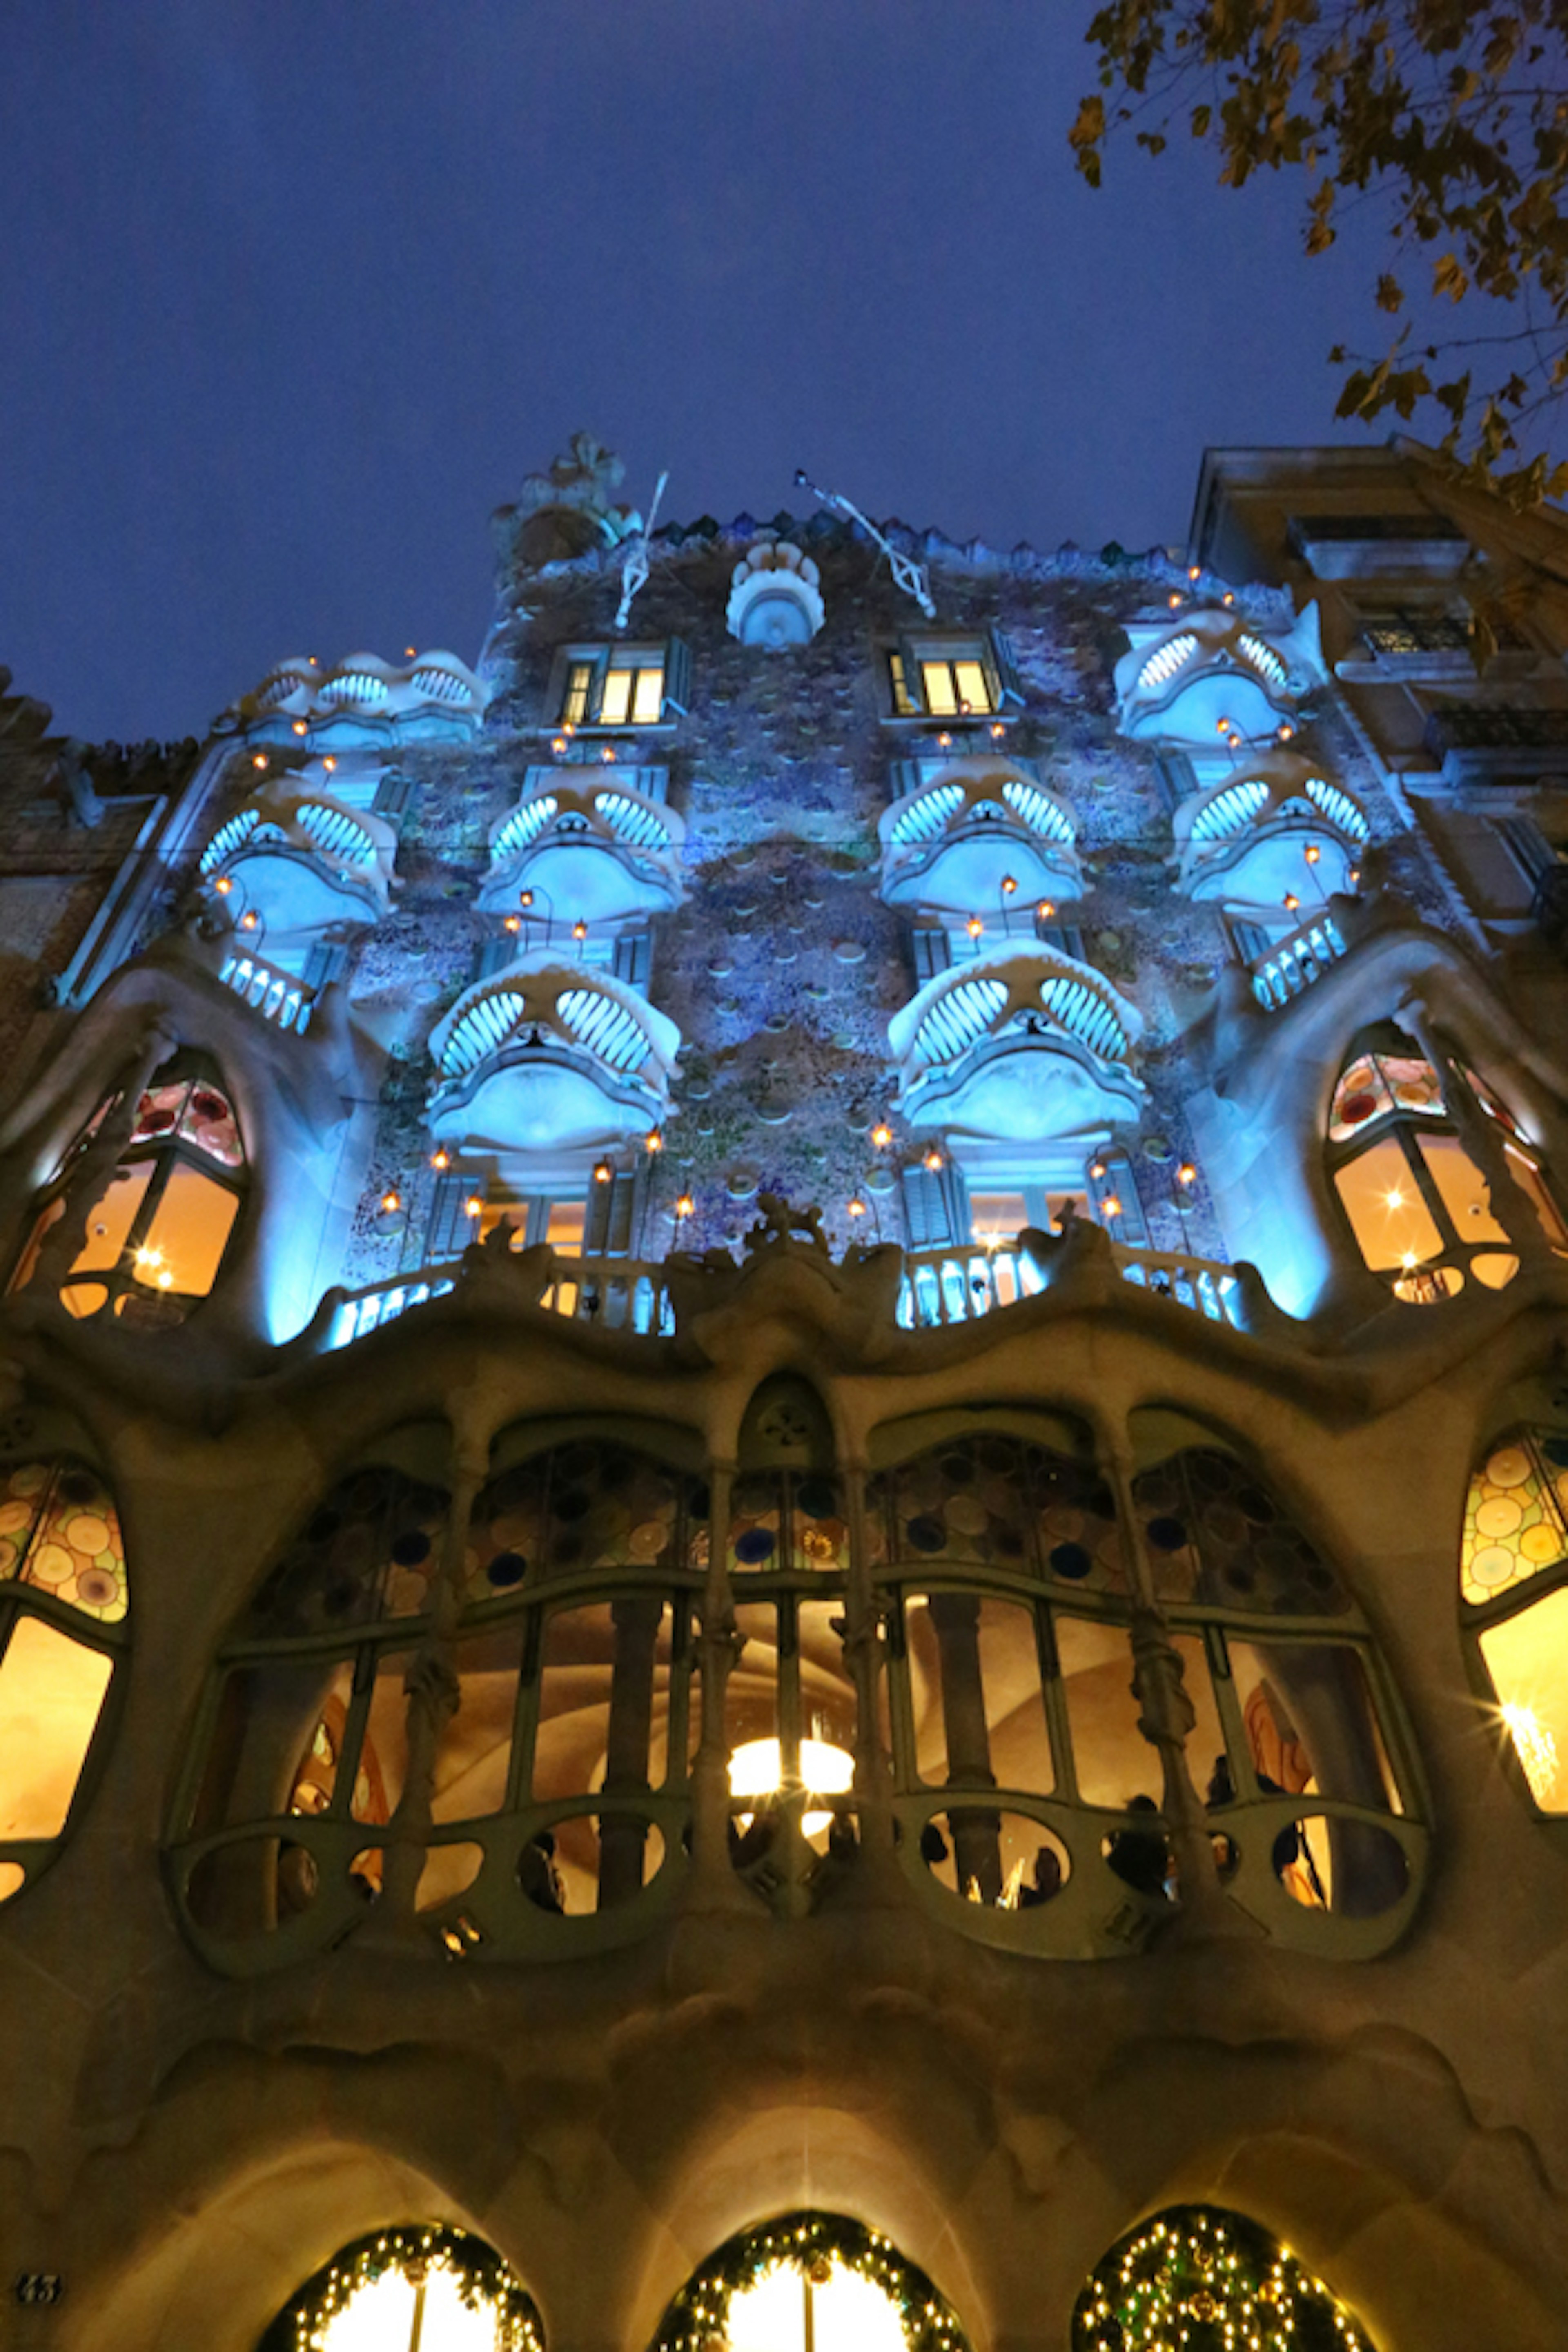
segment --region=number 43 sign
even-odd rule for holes
[[[59,2302],[64,2292],[64,2281],[58,2273],[24,2273],[17,2276],[15,2286],[15,2299],[17,2304],[26,2305],[50,2305]]]

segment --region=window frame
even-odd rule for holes
[[[1010,642],[999,627],[984,625],[968,629],[905,633],[879,646],[877,666],[882,724],[910,732],[1007,728],[1016,720],[1024,705],[1024,692]],[[956,669],[959,663],[975,663],[984,677],[988,701],[984,709],[958,709]],[[925,665],[949,667],[955,707],[950,713],[931,709],[924,682]]]
[[[555,648],[546,691],[546,718],[536,731],[554,737],[567,730],[573,737],[634,740],[660,740],[674,736],[676,719],[686,715],[689,705],[691,657],[684,640],[672,637],[657,641],[573,641]],[[657,668],[660,676],[659,706],[656,717],[636,718],[637,677]],[[611,675],[631,673],[626,709],[618,716],[604,716],[605,694]]]

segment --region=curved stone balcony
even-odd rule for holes
[[[314,752],[431,741],[467,741],[478,732],[489,695],[476,675],[456,655],[437,650],[394,666],[371,654],[353,654],[330,669],[306,657],[291,657],[277,665],[254,691],[240,698],[218,723],[218,732],[239,732],[257,743],[305,744]]]
[[[1278,752],[1240,766],[1232,777],[1184,801],[1173,819],[1178,891],[1195,900],[1217,900],[1238,911],[1256,909],[1276,923],[1288,898],[1310,903],[1352,891],[1371,829],[1362,803],[1348,789],[1315,772],[1310,762],[1290,753]]]
[[[277,785],[261,791],[219,826],[200,859],[202,877],[232,902],[233,910],[254,914],[268,937],[319,930],[333,925],[373,926],[388,913],[397,835],[384,818],[353,810],[323,793],[299,794]]]
[[[1289,630],[1256,626],[1226,607],[1173,613],[1165,622],[1129,624],[1130,651],[1117,662],[1114,676],[1121,732],[1131,738],[1201,751],[1213,750],[1232,733],[1249,742],[1276,734],[1282,724],[1293,724],[1298,699],[1326,681],[1316,604],[1308,605]]]
[[[756,541],[734,569],[726,616],[728,631],[742,644],[776,651],[805,645],[820,631],[826,618],[817,564],[793,543],[775,540],[771,534]]]
[[[608,927],[646,921],[679,905],[684,893],[679,867],[686,826],[679,815],[624,781],[588,781],[591,770],[554,768],[492,827],[489,838],[490,868],[480,887],[477,904],[483,911],[510,914],[525,888],[542,894],[563,927],[581,919],[599,933]]]
[[[536,1152],[596,1150],[640,1137],[663,1118],[681,1037],[675,1024],[619,981],[602,971],[557,960],[550,950],[536,950],[465,992],[435,1030],[430,1042],[439,1077],[430,1105],[431,1129],[439,1138],[501,1150]]]
[[[1140,1114],[1143,1090],[1128,1066],[1131,1047],[1142,1032],[1142,1016],[1097,971],[1058,950],[1006,944],[935,977],[889,1023],[889,1042],[900,1066],[900,1109],[913,1126],[1022,1144],[1104,1131]]]
[[[1021,910],[1038,901],[1078,897],[1083,888],[1073,816],[1066,803],[1006,759],[976,758],[953,761],[885,811],[879,822],[882,857],[880,893],[885,902],[950,922],[993,915],[1016,901]]]

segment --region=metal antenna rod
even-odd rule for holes
[[[895,549],[881,530],[847,499],[838,492],[825,490],[812,481],[803,468],[797,468],[795,478],[796,486],[809,489],[822,504],[833,509],[861,526],[887,556],[895,584],[916,600],[928,622],[936,619],[936,611],[930,591],[928,569]]]
[[[623,571],[622,592],[614,626],[617,634],[625,630],[634,599],[647,581],[649,572],[649,541],[659,504],[668,478],[667,468],[659,474],[647,521],[640,531],[628,540]]]

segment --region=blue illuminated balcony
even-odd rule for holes
[[[353,654],[330,668],[303,656],[278,663],[254,691],[240,698],[219,723],[218,732],[242,732],[250,742],[302,746],[314,752],[338,752],[357,748],[389,748],[407,743],[468,740],[479,730],[489,691],[458,656],[437,650],[394,666],[371,654]]]
[[[1279,752],[1242,764],[1225,781],[1188,798],[1175,813],[1176,888],[1191,899],[1220,902],[1227,910],[1277,925],[1300,905],[1323,905],[1335,893],[1352,893],[1371,828],[1357,797],[1291,753]]]
[[[373,926],[389,911],[397,835],[383,817],[355,811],[325,794],[291,793],[281,783],[265,788],[218,827],[201,859],[201,876],[229,905],[231,914],[251,916],[270,942],[337,926]]]
[[[439,1077],[429,1106],[432,1131],[444,1141],[509,1153],[556,1154],[605,1150],[644,1136],[664,1118],[681,1034],[674,1023],[608,972],[559,961],[546,949],[534,950],[466,991],[433,1033],[431,1045]]]
[[[598,936],[672,910],[684,897],[680,868],[685,825],[645,784],[664,779],[663,770],[570,766],[530,768],[522,797],[492,828],[489,839],[490,865],[477,900],[484,912],[510,913],[524,891],[533,891],[565,929],[581,919]]]
[[[1131,738],[1200,752],[1212,751],[1234,735],[1243,741],[1260,740],[1294,723],[1299,698],[1326,682],[1316,605],[1309,604],[1289,630],[1254,626],[1227,606],[1175,613],[1167,621],[1130,623],[1131,650],[1115,665],[1121,732]]]
[[[881,895],[887,903],[950,925],[1006,908],[1077,897],[1083,888],[1073,816],[1067,803],[1011,760],[982,757],[947,761],[885,812],[878,824],[882,850]]]
[[[1100,1136],[1141,1113],[1143,1090],[1129,1066],[1130,1049],[1142,1030],[1141,1015],[1100,972],[1060,951],[1006,944],[936,976],[889,1024],[889,1043],[900,1066],[900,1109],[913,1126],[1002,1142],[1034,1143],[1077,1136]]]

